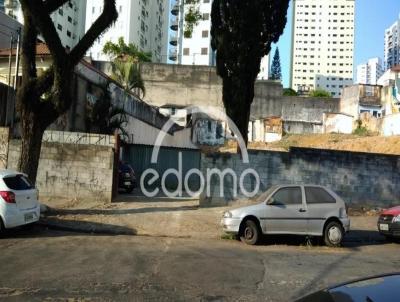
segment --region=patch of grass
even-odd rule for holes
[[[221,239],[226,240],[237,240],[237,236],[236,234],[232,234],[226,233],[222,235],[221,234]]]
[[[359,136],[369,136],[370,134],[367,128],[365,127],[359,127],[354,130],[353,134]]]

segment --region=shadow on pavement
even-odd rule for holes
[[[60,215],[119,215],[134,214],[153,213],[164,212],[187,211],[197,210],[200,208],[197,206],[179,206],[175,207],[151,207],[132,209],[50,209],[46,214],[47,217],[50,217]]]
[[[5,230],[4,233],[0,234],[0,239],[7,239],[51,237],[80,236],[99,236],[122,235],[135,235],[138,233],[135,229],[126,227],[108,224],[90,222],[80,221],[75,221],[52,219],[50,220],[41,220],[40,222],[33,224]]]
[[[371,230],[355,230],[348,233],[343,240],[342,247],[346,248],[355,249],[359,247],[365,246],[369,246],[382,245],[391,243],[384,238],[379,232]],[[320,237],[312,237],[289,235],[267,235],[263,236],[259,244],[262,245],[277,245],[300,246],[324,246],[323,239]]]

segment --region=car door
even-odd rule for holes
[[[333,212],[334,212],[337,207],[336,203],[336,199],[326,190],[322,187],[316,186],[304,186],[306,201],[308,212],[308,231],[310,235],[322,235],[325,222],[328,217],[326,216]]]
[[[303,191],[301,186],[288,186],[286,187],[282,187],[273,194],[267,202],[266,216],[264,220],[264,224],[266,233],[285,234],[305,234],[307,231],[307,209],[304,200]]]

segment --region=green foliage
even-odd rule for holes
[[[88,102],[86,109],[86,127],[88,132],[93,133],[106,134],[113,135],[117,129],[122,136],[127,136],[127,133],[124,127],[126,126],[127,122],[127,115],[124,110],[113,105],[111,96],[109,90],[109,83],[99,88],[101,89],[99,98],[93,103]]]
[[[311,91],[310,96],[311,97],[319,97],[323,98],[327,97],[325,98],[331,97],[331,93],[322,89],[319,89]]]
[[[247,144],[250,110],[254,95],[254,83],[260,71],[261,58],[270,53],[272,43],[276,43],[283,32],[287,21],[287,12],[290,0],[253,0],[249,1],[241,0],[214,0],[212,6],[212,26],[211,33],[212,39],[211,44],[216,53],[216,61],[217,73],[223,80],[223,100],[227,114],[235,123]]]
[[[145,87],[143,79],[142,79],[138,63],[137,63],[131,59],[127,60],[128,61],[123,61],[119,59],[115,59],[112,63],[112,78],[121,85],[122,85],[126,92],[131,93],[129,92],[133,92],[140,96],[140,93],[135,92],[139,91],[145,96]]]
[[[290,88],[285,88],[283,91],[283,95],[286,96],[298,96],[298,94],[294,89]]]
[[[369,130],[364,126],[363,125],[362,120],[358,119],[360,120],[357,120],[357,127],[353,132],[354,135],[361,136],[369,136],[370,134]]]
[[[193,33],[194,27],[197,26],[202,18],[199,7],[199,0],[185,0],[186,12],[185,16],[185,20],[184,37],[187,38],[191,38]]]
[[[112,59],[129,57],[132,60],[138,62],[152,62],[152,57],[151,53],[145,52],[140,51],[138,47],[132,43],[126,44],[123,37],[120,37],[117,43],[112,43],[114,42],[109,41],[104,45],[103,49],[103,53],[107,55]]]
[[[282,78],[281,67],[279,50],[277,47],[274,55],[272,64],[271,68],[271,72],[270,79],[273,80],[281,80]]]

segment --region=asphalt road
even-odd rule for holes
[[[321,246],[309,247],[302,245],[304,239],[281,238],[277,241],[266,241],[260,246],[250,247],[233,240],[199,240],[130,236],[97,236],[46,230],[37,226],[32,229],[23,229],[10,232],[0,239],[0,300],[9,301],[281,301],[290,301],[299,296],[332,284],[361,277],[400,270],[400,245],[377,242],[368,244],[355,242],[346,244],[346,248],[332,249]]]

